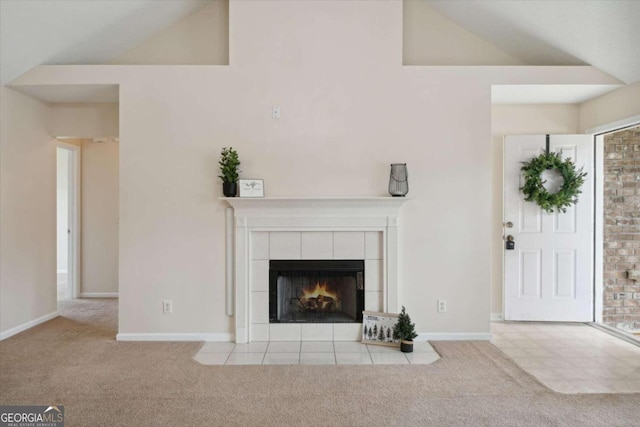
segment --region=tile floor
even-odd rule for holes
[[[492,343],[511,358],[522,368],[552,390],[563,393],[640,393],[640,347],[627,342],[587,325],[575,323],[493,322],[491,328],[493,336]],[[424,364],[429,364],[438,360],[439,356],[428,342],[415,342],[414,353],[404,354],[396,348],[363,344],[358,342],[306,341],[285,342],[280,341],[240,344],[221,342],[206,342],[193,359],[204,365],[290,365],[299,364],[324,365]]]
[[[207,365],[295,365],[299,364],[314,365],[369,365],[392,364],[431,364],[440,358],[428,342],[415,342],[413,353],[402,353],[398,348],[363,344],[359,342],[317,341],[298,341],[288,342],[272,341],[270,342],[253,342],[245,344],[238,344],[227,342],[206,342],[194,358],[199,363]]]
[[[493,336],[492,343],[510,357],[522,368],[552,390],[563,393],[640,393],[640,347],[615,337],[588,325],[576,323],[506,322],[492,322],[491,329]]]

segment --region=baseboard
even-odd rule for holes
[[[118,333],[116,337],[116,341],[199,341],[222,342],[232,342],[234,338],[233,334],[227,333]]]
[[[27,322],[21,325],[15,327],[3,332],[0,332],[0,341],[10,337],[33,327],[59,316],[59,313],[56,309],[56,311]]]
[[[85,293],[80,293],[79,298],[116,298],[120,297],[118,292],[83,292]]]
[[[462,340],[481,341],[488,341],[492,339],[492,333],[419,333],[416,341],[458,341]]]
[[[490,321],[494,322],[497,321],[504,321],[504,317],[502,313],[491,313],[490,316]]]

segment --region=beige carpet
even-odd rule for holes
[[[109,300],[83,300],[63,303],[63,316],[0,343],[0,404],[61,404],[65,406],[66,426],[178,426],[309,426],[447,426],[451,425],[494,426],[637,426],[640,418],[640,395],[564,395],[551,392],[515,365],[491,344],[484,342],[435,342],[434,346],[443,359],[430,365],[380,366],[203,366],[191,359],[202,343],[120,343],[115,341],[117,303]]]

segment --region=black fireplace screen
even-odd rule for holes
[[[270,323],[361,323],[364,306],[364,261],[360,260],[271,260],[269,274],[270,291],[269,298]]]

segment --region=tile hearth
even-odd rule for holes
[[[402,353],[398,348],[363,344],[359,342],[317,341],[273,341],[269,342],[253,342],[242,344],[237,344],[229,342],[206,342],[193,359],[204,365],[358,365],[409,364],[429,364],[439,360],[439,356],[428,342],[415,342],[413,353]]]

